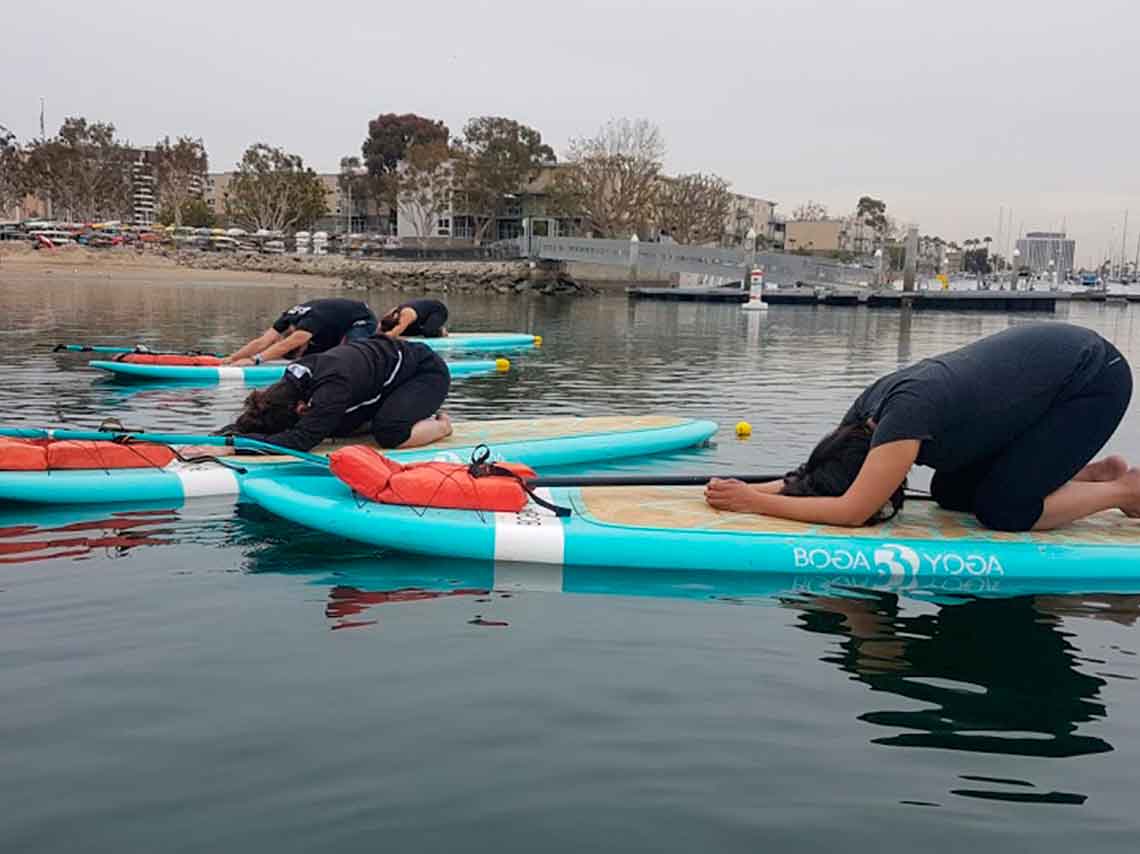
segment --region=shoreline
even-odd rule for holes
[[[337,277],[298,273],[291,274],[240,270],[216,269],[205,270],[181,265],[169,258],[151,254],[111,255],[107,250],[95,251],[70,248],[53,252],[47,250],[10,252],[0,243],[0,284],[8,277],[33,278],[66,278],[70,280],[109,280],[144,283],[149,281],[174,282],[224,286],[286,287],[325,290],[339,290],[345,287]]]
[[[582,296],[602,293],[601,289],[579,282],[563,273],[535,266],[523,260],[458,262],[454,261],[353,259],[336,256],[277,256],[143,252],[126,249],[91,250],[74,245],[53,250],[35,250],[23,244],[10,248],[0,243],[0,281],[15,273],[24,278],[64,275],[74,278],[111,279],[143,282],[157,280],[222,285],[228,284],[332,290],[394,291],[422,293],[493,293],[503,295]]]

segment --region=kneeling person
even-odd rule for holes
[[[892,517],[901,507],[906,476],[915,463],[932,468],[931,496],[945,509],[972,513],[985,528],[1006,531],[1051,530],[1114,507],[1133,517],[1140,517],[1140,470],[1116,455],[1092,461],[1122,421],[1132,395],[1132,373],[1126,358],[1109,342],[1091,330],[1062,323],[1023,324],[893,372],[873,383],[857,398],[838,427],[818,444],[806,463],[777,482],[754,487],[735,480],[711,480],[705,492],[708,503],[717,509],[757,513],[811,523],[857,527]]]
[[[398,306],[382,317],[380,324],[381,331],[390,337],[409,336],[418,336],[430,338],[447,336],[446,324],[448,319],[448,308],[441,302],[430,299],[418,299]]]
[[[429,444],[452,434],[450,419],[438,411],[449,391],[450,376],[446,363],[426,345],[378,336],[342,345],[322,354],[307,356],[287,366],[285,377],[268,388],[251,392],[237,421],[224,431],[295,450],[308,451],[326,438],[351,436],[368,429],[381,448],[411,448]]]

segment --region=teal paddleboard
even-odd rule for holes
[[[599,487],[540,489],[541,496],[573,511],[564,519],[533,503],[517,514],[392,506],[363,500],[337,479],[304,476],[249,479],[243,487],[246,498],[290,522],[370,545],[438,557],[565,566],[619,566],[631,569],[693,570],[890,577],[896,584],[926,583],[940,579],[1051,579],[1092,577],[1140,582],[1140,522],[1113,510],[1056,532],[1011,534],[984,530],[969,516],[942,511],[929,502],[912,502],[891,523],[865,528],[829,528],[752,515],[717,512],[705,504],[701,487]]]
[[[406,340],[418,341],[438,351],[502,351],[528,348],[541,346],[542,338],[536,335],[524,333],[494,332],[470,332],[466,333],[451,333],[447,336],[436,338],[426,338],[410,336]],[[116,354],[143,352],[165,352],[137,346],[65,344],[57,346],[56,351]]]
[[[281,379],[289,362],[282,362],[244,367],[222,366],[198,366],[141,364],[117,361],[94,360],[89,363],[91,367],[111,373],[117,379],[136,382],[150,381],[192,383],[201,385],[228,384],[252,386],[267,385]],[[472,360],[447,363],[452,378],[491,374],[508,370],[509,363],[504,360]]]
[[[431,460],[468,462],[476,445],[486,444],[497,460],[521,461],[538,468],[583,464],[673,451],[705,444],[718,429],[714,422],[661,416],[611,416],[590,418],[511,419],[454,423],[454,434],[443,441],[421,448],[386,452],[394,459],[404,462]],[[226,465],[215,463],[184,463],[176,461],[162,468],[98,470],[0,471],[0,506],[10,501],[43,504],[108,504],[130,502],[170,502],[175,505],[193,497],[238,495],[249,476],[316,473],[317,479],[339,483],[327,471],[285,456],[242,456],[225,458]],[[344,440],[319,446],[316,453],[326,453],[345,444]]]

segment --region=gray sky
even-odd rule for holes
[[[906,0],[707,0],[703,3],[617,0],[561,3],[464,1],[253,4],[208,0],[171,4],[107,1],[6,4],[0,29],[0,120],[23,139],[38,133],[39,96],[46,97],[49,134],[67,114],[114,122],[122,136],[140,144],[185,133],[204,138],[214,170],[230,169],[248,143],[264,141],[287,148],[321,171],[335,171],[340,155],[358,152],[369,118],[381,112],[414,112],[444,120],[456,134],[470,115],[505,115],[532,125],[562,154],[569,137],[593,133],[608,117],[646,117],[660,126],[668,143],[668,170],[719,172],[739,191],[776,200],[785,214],[810,197],[846,214],[864,192],[886,200],[889,214],[951,239],[997,235],[999,205],[1014,209],[1014,229],[1047,230],[1066,224],[1078,241],[1078,260],[1087,263],[1119,250],[1123,212],[1132,208],[1127,256],[1134,257],[1140,226],[1140,4],[1123,0],[1088,0],[1080,4],[1027,0]]]

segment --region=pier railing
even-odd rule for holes
[[[626,268],[632,273],[693,274],[723,283],[735,281],[746,282],[751,269],[756,266],[764,267],[767,282],[781,284],[868,286],[874,279],[874,270],[798,255],[661,242],[524,235],[517,239],[520,255],[533,259],[587,263]]]

